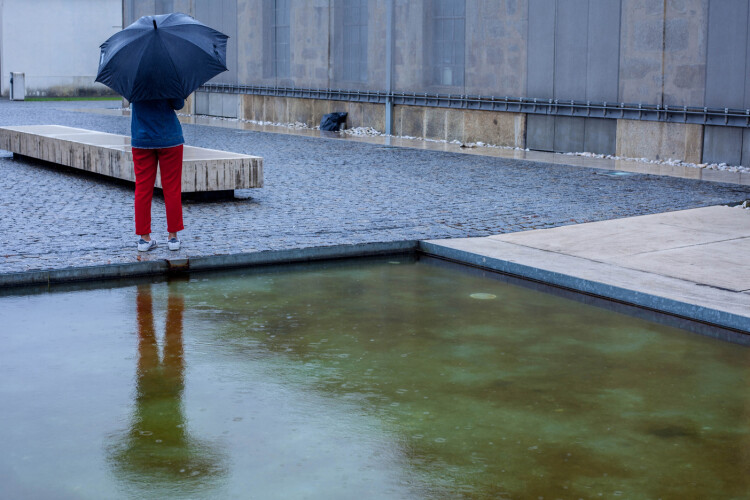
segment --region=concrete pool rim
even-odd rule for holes
[[[259,267],[263,266],[405,254],[428,256],[573,292],[656,312],[726,330],[740,334],[744,344],[750,337],[750,321],[747,317],[702,305],[662,297],[634,289],[623,288],[592,280],[542,269],[506,260],[484,256],[470,252],[451,248],[428,241],[407,240],[401,241],[348,244],[280,250],[271,250],[245,253],[203,256],[181,259],[161,259],[149,261],[63,268],[9,273],[0,273],[0,290],[39,286],[50,287],[59,284],[155,276],[172,277],[196,272]]]

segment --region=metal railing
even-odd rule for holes
[[[348,101],[385,104],[389,96],[393,104],[404,105],[513,112],[560,116],[656,121],[738,127],[750,127],[750,109],[717,108],[586,101],[513,97],[500,97],[473,95],[418,93],[348,90],[344,89],[322,89],[223,84],[205,84],[198,91],[209,92]]]

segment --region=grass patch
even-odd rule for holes
[[[120,101],[122,98],[118,96],[98,96],[96,97],[26,97],[25,100],[30,101]]]

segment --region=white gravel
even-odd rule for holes
[[[677,166],[734,172],[750,173],[750,168],[737,165],[729,165],[725,163],[707,163],[695,164],[676,159],[654,160],[646,158],[636,158],[592,153],[588,152],[569,152],[562,154],[573,156],[627,161],[634,162]],[[451,141],[410,136],[398,136],[392,135],[391,137],[402,139],[421,140],[428,142],[455,144],[463,148],[490,148],[523,151],[531,151],[527,148],[521,148],[489,144],[480,141],[472,143],[465,143],[455,140]],[[207,117],[218,120],[240,122],[264,126],[272,126],[298,130],[300,129],[319,130],[319,126],[311,127],[304,123],[299,122],[291,123],[282,123],[231,118],[213,117]],[[371,127],[354,127],[340,130],[341,134],[358,137],[374,137],[379,136],[385,137],[389,136]],[[192,116],[187,114],[178,114],[182,116]]]

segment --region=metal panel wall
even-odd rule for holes
[[[743,141],[742,156],[741,165],[746,167],[750,167],[750,128],[746,128],[743,132]]]
[[[195,92],[195,113],[198,114],[209,115],[209,93],[203,92]]]
[[[617,124],[615,120],[588,118],[553,116],[528,114],[527,119],[527,126],[526,147],[532,150],[543,151],[568,152],[590,152],[600,154],[616,154],[616,132]]]
[[[747,69],[748,27],[748,0],[722,0],[709,2],[708,31],[706,97],[705,105],[709,107],[719,107],[740,108],[744,107],[746,90],[745,85]]]
[[[729,165],[739,165],[742,160],[742,151],[743,133],[744,129],[735,127],[706,126],[704,129],[704,139],[703,162],[708,163],[726,163]]]
[[[174,4],[173,0],[155,0],[155,4],[154,11],[155,14],[166,14],[174,12]]]
[[[529,0],[528,60],[528,96],[533,97],[543,97],[567,100],[616,101],[618,93],[618,79],[619,57],[613,55],[619,54],[620,36],[620,0]],[[527,146],[531,149],[551,151],[586,151],[604,154],[614,154],[616,139],[616,122],[580,118],[558,117],[554,121],[529,117],[527,121]]]
[[[745,66],[745,95],[744,104],[743,108],[750,109],[750,0],[748,0],[748,19],[746,24],[747,30],[748,30],[746,34],[747,40]]]
[[[582,100],[586,99],[586,90],[588,26],[588,6],[589,0],[563,0],[557,2],[557,10],[555,30],[554,47],[554,98],[569,100],[573,99]]]
[[[554,98],[555,43],[555,32],[556,0],[529,0],[528,7],[529,11],[528,15],[527,86],[526,96],[540,98]]]
[[[599,101],[616,102],[618,98],[619,58],[620,47],[621,1],[617,0],[589,0],[588,21],[587,66],[585,99],[592,101]]]
[[[615,120],[592,118],[586,118],[583,151],[601,154],[614,155],[616,152],[616,143],[617,121]]]
[[[555,123],[555,116],[527,114],[526,147],[529,149],[539,151],[553,151],[554,147]]]
[[[719,107],[740,108],[749,107],[750,81],[750,66],[748,49],[750,45],[750,36],[748,24],[750,17],[750,0],[720,0],[709,3],[705,104],[709,107]],[[730,165],[736,165],[749,162],[745,152],[748,148],[746,130],[739,128],[706,126],[704,133],[703,161],[710,163],[726,163]]]
[[[585,118],[555,116],[554,152],[582,152],[584,149],[585,125]]]
[[[229,36],[227,47],[227,63],[228,71],[214,77],[209,83],[237,83],[237,5],[237,0],[194,0],[195,18],[205,24],[224,33]]]

